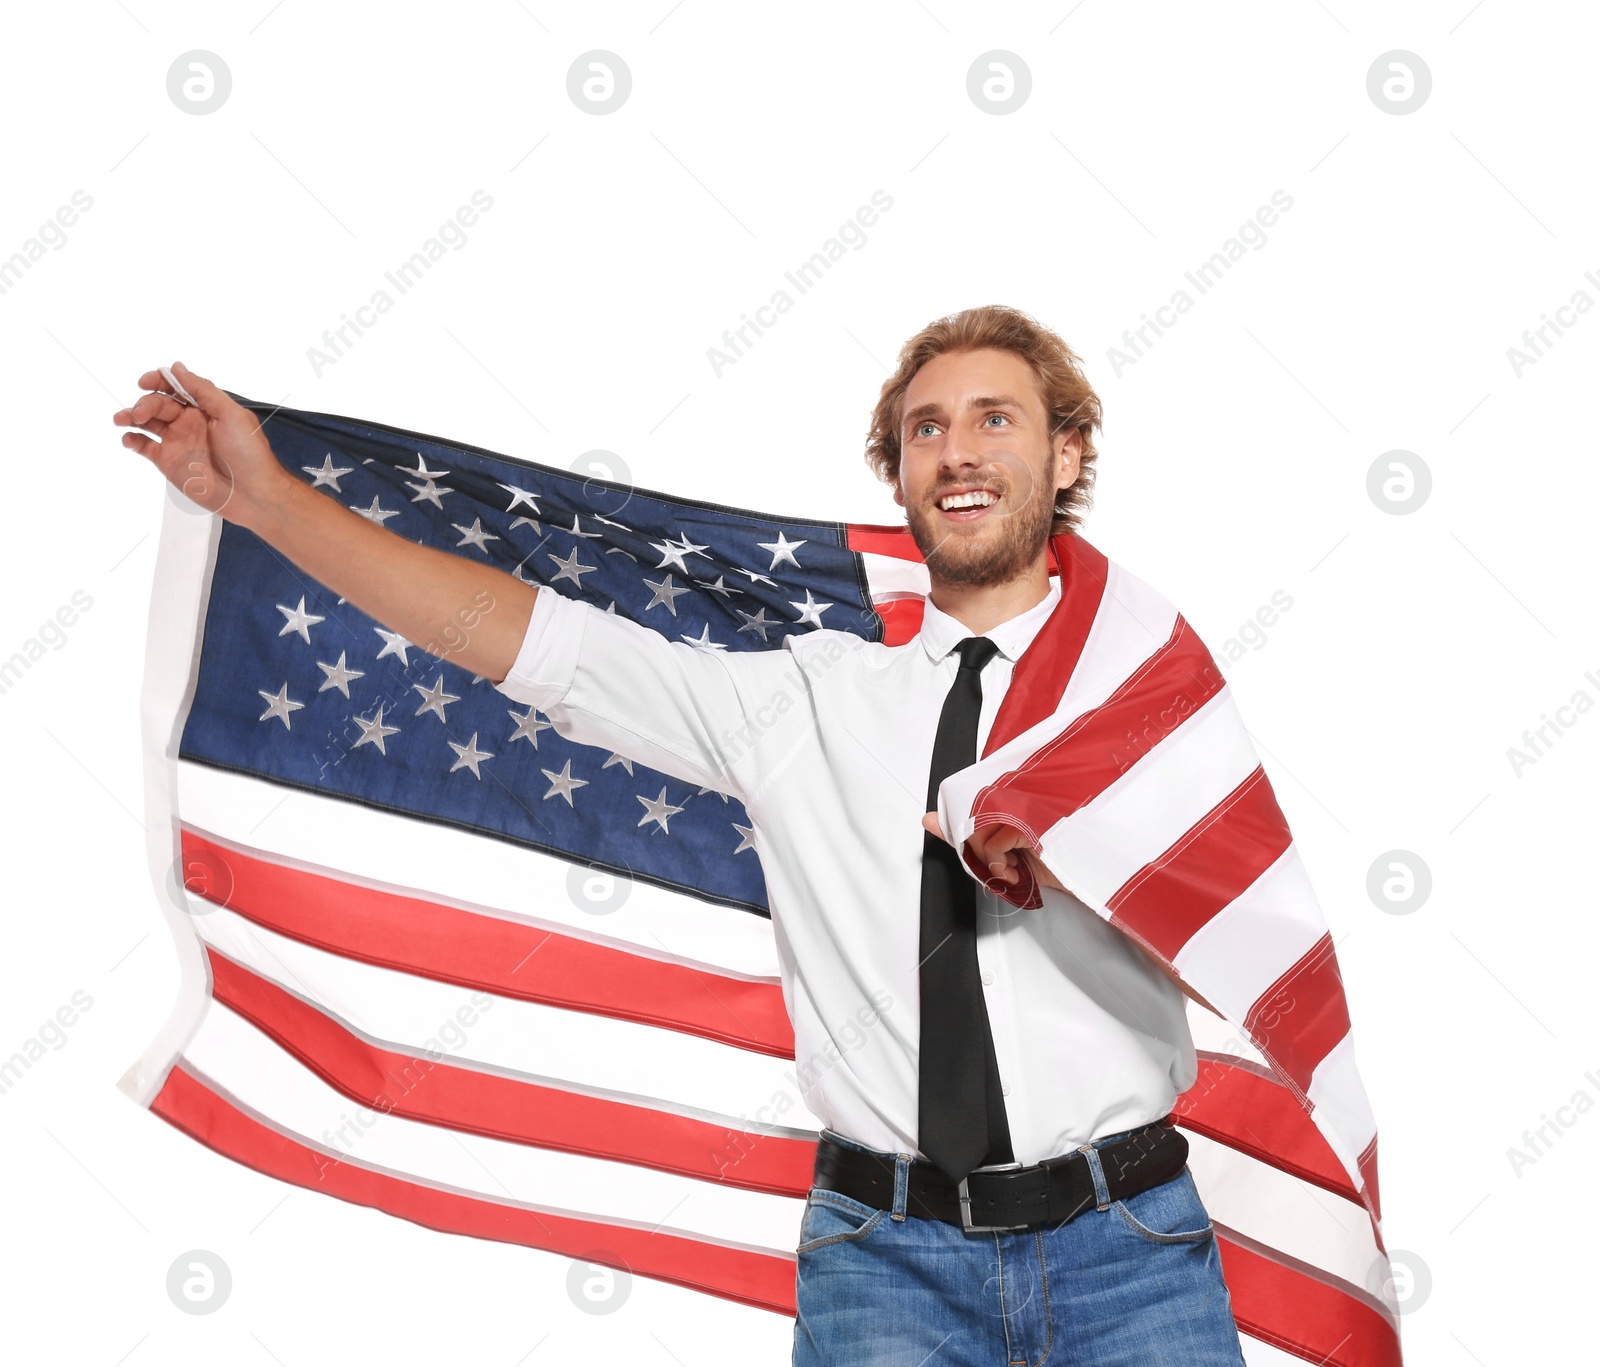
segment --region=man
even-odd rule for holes
[[[1020,878],[1023,860],[1043,888],[1043,906],[1021,912],[964,872],[932,812],[942,778],[979,754],[1018,661],[1061,596],[1044,557],[1051,534],[1076,531],[1092,480],[1099,405],[1069,347],[1020,312],[988,306],[936,321],[907,343],[874,411],[867,461],[894,489],[932,585],[919,636],[895,648],[829,629],[785,637],[785,651],[723,653],[678,642],[585,602],[387,532],[296,479],[278,463],[252,415],[181,365],[173,371],[199,407],[184,406],[154,370],[138,381],[148,393],[112,421],[145,430],[122,438],[197,503],[248,528],[318,580],[411,641],[457,641],[447,656],[548,717],[561,734],[741,798],[755,826],[798,1059],[836,1049],[841,1060],[805,1087],[823,1132],[799,1238],[794,1363],[1238,1364],[1243,1361],[1211,1223],[1194,1188],[1181,1135],[1164,1121],[1197,1074],[1181,988],[1150,956],[1062,888],[1010,827],[980,829],[968,846],[1000,881]],[[461,609],[493,602],[467,635]],[[862,1033],[860,1006],[890,1002]],[[826,660],[816,648],[823,640],[847,647]]]

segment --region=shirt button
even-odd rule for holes
[[[1002,1082],[1002,1095],[1009,1096],[1011,1089],[1008,1083]]]
[[[981,981],[985,986],[992,985],[995,977],[991,971],[985,970],[981,972]]]

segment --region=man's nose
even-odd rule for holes
[[[954,472],[968,472],[985,461],[983,449],[975,436],[959,431],[951,431],[947,436],[940,453],[940,472],[946,478]]]

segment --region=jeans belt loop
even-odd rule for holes
[[[970,1232],[1004,1231],[1027,1228],[1027,1222],[999,1225],[980,1225],[972,1223],[968,1185],[968,1178],[964,1177],[958,1184],[958,1197],[961,1220],[963,1229]],[[983,1171],[1012,1170],[1019,1169],[1026,1165],[1019,1161],[986,1165],[973,1169],[974,1172]]]
[[[1084,1154],[1093,1180],[1098,1211],[1105,1211],[1110,1206],[1110,1196],[1099,1154],[1092,1143],[1080,1147],[1078,1151]]]
[[[911,1153],[896,1153],[893,1197],[890,1218],[903,1223],[906,1218],[910,1167],[912,1160]]]

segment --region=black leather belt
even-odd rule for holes
[[[934,1163],[913,1158],[907,1173],[906,1213],[942,1220],[975,1232],[1018,1229],[1045,1222],[1060,1225],[1099,1203],[1086,1156],[1076,1150],[1035,1164],[1010,1163],[979,1167],[959,1184],[953,1183]],[[1110,1201],[1120,1200],[1178,1176],[1185,1165],[1189,1148],[1185,1135],[1162,1119],[1097,1149]],[[817,1147],[813,1184],[887,1211],[894,1207],[895,1156],[838,1144],[824,1132]]]

